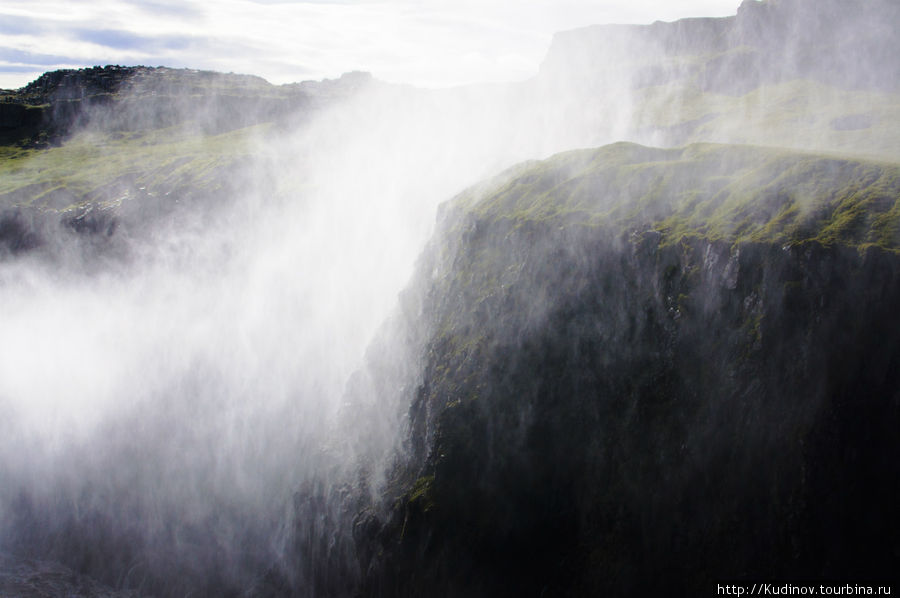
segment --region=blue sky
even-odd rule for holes
[[[184,67],[255,74],[277,83],[336,77],[349,70],[366,70],[383,80],[435,87],[480,81],[521,80],[535,74],[554,32],[599,23],[646,23],[692,16],[722,16],[734,14],[741,0],[432,0],[188,0],[4,0],[0,6],[0,88],[18,88],[48,70],[110,64]]]

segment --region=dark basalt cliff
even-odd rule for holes
[[[366,596],[569,596],[709,593],[716,580],[742,578],[885,578],[900,566],[898,539],[900,388],[898,213],[900,172],[893,166],[737,147],[696,147],[666,151],[621,144],[524,166],[445,205],[440,231],[420,264],[418,280],[405,299],[410,352],[422,354],[423,370],[409,413],[408,460],[399,465],[382,502],[359,515],[355,532]],[[838,234],[827,231],[853,204],[855,223]]]

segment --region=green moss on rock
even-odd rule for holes
[[[900,246],[897,215],[900,196],[900,165],[756,147],[701,144],[666,150],[621,143],[594,150],[572,151],[507,171],[493,182],[465,192],[452,201],[450,210],[465,213],[480,221],[504,219],[521,226],[525,222],[584,223],[622,233],[631,230],[656,230],[663,234],[663,245],[686,236],[737,243],[746,241],[785,244],[815,241],[825,245],[838,244],[857,247],[872,244],[895,252]]]

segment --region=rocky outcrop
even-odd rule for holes
[[[127,67],[110,65],[105,67],[95,67],[76,70],[70,69],[47,72],[20,90],[21,96],[36,104],[42,104],[62,100],[78,100],[103,94],[114,94],[139,71],[148,69],[144,67]]]
[[[205,134],[216,134],[260,123],[271,122],[283,123],[303,117],[305,113],[350,96],[373,81],[366,73],[349,73],[337,80],[278,86],[274,86],[259,77],[163,67],[142,67],[105,66],[74,70],[60,70],[46,73],[22,89],[0,96],[0,135],[7,141],[23,141],[40,144],[55,140],[86,127],[109,131],[145,131],[179,125],[192,127]]]

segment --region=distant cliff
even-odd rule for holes
[[[318,111],[348,99],[375,83],[369,73],[349,72],[338,79],[274,86],[259,77],[182,69],[108,66],[48,72],[19,90],[0,91],[0,258],[71,242],[95,248],[112,243],[114,252],[127,252],[126,244],[117,244],[120,231],[148,230],[163,217],[171,217],[189,203],[218,211],[228,199],[246,192],[255,156],[250,153],[258,138],[275,139],[282,131],[303,125]],[[254,182],[255,191],[262,192],[276,177]]]
[[[900,66],[895,58],[900,52],[900,44],[894,28],[900,20],[900,5],[890,0],[743,0],[735,17],[683,19],[672,23],[658,22],[648,25],[599,25],[556,34],[541,69],[541,77],[563,84],[599,86],[611,83],[639,87],[676,83],[694,85],[704,91],[731,94],[743,94],[761,85],[803,78],[852,89],[900,90]]]
[[[163,67],[124,66],[106,66],[48,72],[21,89],[0,92],[0,141],[21,141],[41,144],[62,138],[85,127],[110,131],[139,131],[179,125],[193,127],[202,134],[217,134],[265,122],[281,122],[302,117],[304,113],[351,94],[372,79],[367,73],[349,73],[337,80],[274,86],[259,77]]]

